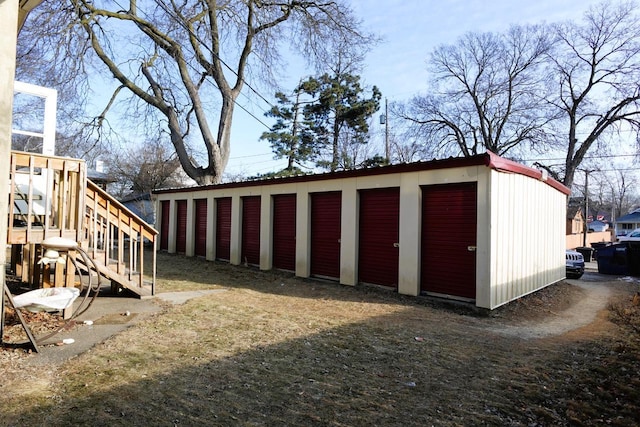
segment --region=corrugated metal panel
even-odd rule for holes
[[[244,263],[255,265],[259,265],[260,261],[260,208],[261,200],[260,196],[248,196],[242,198],[242,239],[241,258]]]
[[[195,219],[194,223],[195,231],[195,250],[194,252],[196,256],[206,256],[207,219],[207,199],[195,199]]]
[[[181,253],[186,253],[186,244],[187,222],[187,200],[177,200],[176,203],[176,252]]]
[[[427,186],[423,187],[421,251],[421,291],[473,299],[476,299],[476,261],[477,231],[477,184],[474,182]]]
[[[296,233],[296,194],[286,194],[282,195],[273,195],[273,266],[276,268],[291,271],[295,271]]]
[[[565,269],[565,232],[566,196],[541,182],[522,175],[491,172],[491,194],[491,309],[542,288],[563,278]]]
[[[379,177],[384,180],[384,175],[432,171],[437,170],[447,172],[447,170],[462,168],[471,168],[475,166],[482,166],[490,169],[529,176],[537,180],[542,179],[542,171],[499,157],[491,152],[472,156],[434,160],[423,162],[397,164],[382,167],[357,169],[320,174],[306,175],[273,179],[255,180],[197,187],[201,190],[215,189],[219,190],[226,189],[272,186],[279,186],[285,184],[294,184],[347,179],[374,177]],[[568,195],[570,190],[558,182],[549,178],[544,181],[546,185],[550,186]],[[153,194],[160,194],[190,192],[191,188],[153,190]]]
[[[396,288],[398,283],[398,259],[400,189],[395,188],[360,190],[359,208],[358,281],[366,283],[377,284]]]
[[[311,265],[310,267],[311,275],[338,279],[340,275],[340,249],[341,227],[341,192],[333,192],[315,193],[311,194]]]
[[[226,198],[219,198],[215,200],[216,210],[216,258],[219,259],[228,261],[230,257],[231,221],[232,205],[232,197]]]
[[[160,250],[168,250],[168,243],[170,220],[170,200],[161,201],[161,217],[160,240]]]

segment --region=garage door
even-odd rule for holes
[[[168,250],[168,242],[170,219],[170,201],[166,200],[161,202],[161,217],[160,240],[160,250]]]
[[[177,200],[176,203],[176,252],[181,253],[185,253],[186,249],[187,218],[187,200]]]
[[[328,278],[339,279],[340,273],[340,249],[341,227],[341,192],[328,192],[324,193],[311,193],[311,275]]]
[[[241,256],[242,262],[254,265],[259,265],[260,259],[260,208],[261,200],[260,196],[242,197],[242,243]]]
[[[229,261],[230,259],[231,217],[232,199],[230,198],[222,198],[216,199],[216,258],[219,259]]]
[[[398,247],[399,227],[399,207],[400,193],[399,188],[367,190],[360,191],[359,207],[359,217],[358,276],[360,282],[382,285],[397,288],[399,251]]]
[[[207,222],[207,199],[197,199],[195,202],[195,219],[194,223],[195,229],[195,255],[205,257],[206,255]]]
[[[291,271],[295,271],[296,221],[296,194],[288,194],[284,195],[273,195],[273,264],[274,268]]]
[[[423,187],[421,250],[421,291],[472,299],[476,298],[476,255],[475,251],[477,230],[477,187],[475,182],[428,186]]]

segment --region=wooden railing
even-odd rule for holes
[[[46,238],[58,236],[72,239],[78,241],[81,234],[80,226],[84,213],[84,204],[86,172],[85,162],[81,160],[15,151],[11,151],[10,172],[8,239],[8,243],[13,244],[39,243]]]
[[[158,232],[90,180],[87,180],[86,193],[86,211],[84,227],[84,237],[81,241],[83,248],[101,269],[101,273],[122,286],[135,292],[141,296],[155,295],[156,247],[156,237]],[[145,255],[145,249],[150,252],[150,257]]]

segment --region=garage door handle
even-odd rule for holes
[[[475,252],[477,248],[476,246],[469,246],[468,245],[467,250],[471,252]]]
[[[393,247],[395,248],[399,248],[399,243],[393,243]]]

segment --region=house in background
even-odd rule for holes
[[[132,194],[120,200],[123,205],[141,219],[147,223],[153,225],[155,224],[155,219],[154,204],[151,199],[151,193],[144,193]]]
[[[567,208],[566,227],[566,249],[574,249],[580,247],[590,247],[595,243],[603,243],[612,241],[612,235],[607,222],[599,220],[585,222],[584,207],[584,199],[579,197],[569,199]],[[585,224],[587,229],[587,233],[585,236]],[[598,215],[598,218],[605,218]]]
[[[104,191],[107,191],[107,185],[110,183],[117,182],[111,177],[102,171],[93,169],[87,169],[87,178],[89,179]]]
[[[640,208],[637,208],[628,214],[618,218],[616,221],[616,230],[615,228],[616,235],[625,235],[637,228],[640,228]]]
[[[566,233],[568,236],[583,233],[584,229],[584,217],[582,207],[573,205],[570,204],[567,208]]]

